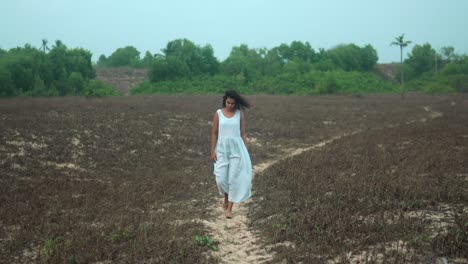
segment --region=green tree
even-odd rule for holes
[[[142,62],[143,66],[147,68],[151,67],[151,66],[153,62],[153,58],[154,56],[148,51],[146,51],[145,55],[142,60]]]
[[[201,51],[200,49],[202,60],[202,73],[206,74],[207,72],[209,75],[213,75],[219,72],[220,63],[214,55],[214,51],[211,45],[206,45],[203,47],[201,47]]]
[[[171,72],[176,73],[182,74],[184,75],[179,77],[190,77],[199,74],[201,71],[202,57],[200,52],[196,45],[191,41],[187,39],[177,39],[167,43],[166,48],[162,50],[166,58],[171,66]],[[179,67],[179,69],[172,68],[174,67]]]
[[[68,93],[67,81],[69,73],[67,70],[67,48],[64,44],[60,43],[53,47],[47,55],[49,61],[50,61],[53,78],[51,85],[58,91],[60,95],[64,95]]]
[[[436,52],[429,43],[421,45],[415,45],[405,61],[405,63],[409,66],[411,75],[409,77],[413,78],[421,76],[424,73],[432,71],[434,58],[437,56]]]
[[[327,71],[331,71],[337,69],[337,65],[334,64],[331,59],[327,51],[323,48],[319,48],[319,52],[316,54],[317,60],[318,61],[313,64],[313,69],[320,71],[326,72]]]
[[[12,96],[16,95],[14,82],[13,82],[11,74],[9,70],[4,66],[0,64],[0,97],[8,96]]]
[[[308,42],[303,43],[299,41],[293,41],[290,45],[290,52],[291,58],[289,59],[298,59],[302,61],[310,63],[314,61],[315,59],[315,52],[314,50]]]
[[[107,59],[107,65],[111,67],[115,67],[132,66],[137,65],[140,59],[140,53],[135,47],[131,46],[128,46],[123,48],[119,48],[110,55]]]
[[[290,45],[285,44],[281,44],[281,45],[275,48],[278,54],[282,59],[284,63],[294,60],[298,60],[310,63],[316,60],[316,56],[314,50],[308,42],[303,43],[300,41],[292,41]]]
[[[281,73],[282,71],[283,66],[285,63],[279,52],[278,47],[276,47],[269,50],[265,50],[263,57],[264,65],[263,71],[263,75],[274,76],[275,76]]]
[[[107,57],[103,54],[101,54],[98,59],[97,64],[98,66],[105,67],[107,66]]]
[[[451,46],[441,47],[441,53],[446,61],[449,63],[454,59],[455,59],[456,56],[454,47]]]
[[[81,74],[80,72],[73,72],[69,75],[68,79],[68,83],[74,95],[75,94],[80,94],[82,91],[85,85],[85,80]]]
[[[136,48],[131,46],[128,46],[123,48],[119,48],[115,51],[107,58],[107,62],[108,66],[114,67],[131,66],[137,63],[140,59],[140,53]]]
[[[330,61],[339,68],[340,68],[346,71],[369,71],[373,69],[378,60],[377,51],[369,44],[362,48],[354,44],[341,44],[327,51],[325,55],[323,53],[319,56],[321,60],[325,59]]]
[[[188,76],[180,76],[183,77],[190,77],[202,74],[208,74],[212,75],[218,72],[219,64],[218,60],[214,56],[214,52],[211,46],[207,45],[203,47],[197,45],[191,41],[187,39],[177,39],[167,43],[166,48],[162,50],[164,55],[166,59],[175,59],[181,63],[178,63],[181,67],[188,68]],[[185,64],[187,66],[181,66]]]
[[[92,54],[90,51],[80,48],[76,48],[72,49],[68,49],[66,52],[66,65],[67,73],[75,72],[79,72],[83,78],[87,79],[91,79],[96,77],[95,70],[92,65]]]
[[[95,77],[95,71],[92,65],[91,59],[92,55],[89,51],[79,48],[75,49],[69,49],[60,41],[56,41],[56,43],[48,53],[43,52],[45,45],[40,48],[35,48],[28,44],[23,47],[14,48],[4,53],[0,54],[0,96],[9,96],[20,95],[37,96],[35,95],[48,96],[75,94],[79,94],[83,88],[85,82]]]
[[[173,80],[179,78],[190,78],[201,75],[213,75],[219,72],[219,61],[215,58],[213,49],[209,44],[202,47],[199,46],[187,39],[177,39],[167,43],[166,48],[162,49],[163,55],[158,54],[154,56],[149,74],[149,79],[153,82],[168,80]]]
[[[452,62],[445,65],[442,70],[442,74],[447,75],[468,75],[468,58],[465,54],[465,56],[461,56],[456,60]]]
[[[240,80],[245,82],[249,82],[258,77],[262,76],[263,60],[262,55],[258,51],[254,49],[250,49],[246,44],[242,44],[239,46],[233,47],[228,58],[221,63],[221,72],[226,75],[235,76]]]
[[[378,59],[377,51],[372,47],[373,46],[369,44],[362,48],[361,49],[361,66],[362,70],[367,71],[368,71],[372,70],[377,63]]]
[[[56,40],[55,43],[56,44],[51,47],[54,48],[66,47],[64,43],[60,40]]]
[[[173,80],[179,78],[184,78],[190,76],[190,70],[187,64],[180,60],[174,57],[167,57],[169,58],[161,57],[156,57],[153,62],[152,66],[149,73],[149,77],[150,81],[155,82],[163,81],[168,80]]]
[[[289,74],[302,74],[306,73],[310,70],[310,66],[311,64],[306,62],[299,59],[294,59],[290,61],[285,65],[283,67],[283,72]]]
[[[33,89],[34,85],[34,67],[33,50],[30,50],[30,46],[27,45],[23,48],[17,48],[13,50],[13,52],[9,53],[4,60],[4,64],[6,68],[9,72],[15,88],[15,94],[25,93]],[[37,53],[41,51],[36,50]]]

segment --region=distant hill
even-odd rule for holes
[[[384,79],[389,81],[396,82],[395,77],[397,73],[398,69],[397,70],[398,63],[384,63],[382,64],[377,64],[375,67],[375,73],[380,76]]]
[[[126,67],[124,68],[96,68],[96,79],[101,80],[111,85],[125,95],[129,94],[130,89],[147,79],[147,69],[139,69]]]

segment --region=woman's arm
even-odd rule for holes
[[[244,114],[242,111],[241,114],[240,126],[241,132],[241,136],[243,140],[246,147],[248,148],[249,146],[246,134],[245,127],[245,121]]]
[[[215,112],[213,119],[212,125],[211,142],[211,160],[215,162],[216,162],[217,159],[215,151],[218,135],[218,130],[219,118],[217,112]]]

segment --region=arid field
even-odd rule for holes
[[[267,257],[258,256],[257,260],[239,259],[239,263],[468,263],[468,94],[434,96],[410,94],[403,99],[398,95],[343,96],[247,96],[253,107],[245,112],[250,152],[254,167],[263,168],[254,175],[252,199],[246,206],[245,223],[253,238],[251,246],[235,239],[220,239],[215,228],[230,230],[229,224],[213,224],[220,213],[215,209],[219,199],[209,158],[211,123],[214,113],[221,103],[221,96],[130,96],[110,98],[20,98],[0,100],[0,263],[236,263],[225,255],[234,254],[226,249],[232,244],[249,256],[253,247],[262,248]]]

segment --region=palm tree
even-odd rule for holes
[[[56,40],[55,42],[55,46],[52,47],[54,48],[58,48],[64,45],[62,41],[60,40]]]
[[[47,52],[45,51],[50,49],[48,47],[47,44],[48,43],[47,39],[42,39],[42,48],[44,53]]]
[[[403,86],[404,82],[403,73],[404,72],[403,65],[403,48],[407,46],[412,42],[410,41],[405,41],[404,39],[404,35],[403,33],[400,37],[395,37],[395,41],[390,44],[393,45],[400,46],[400,75],[401,93],[402,98],[403,96]]]

